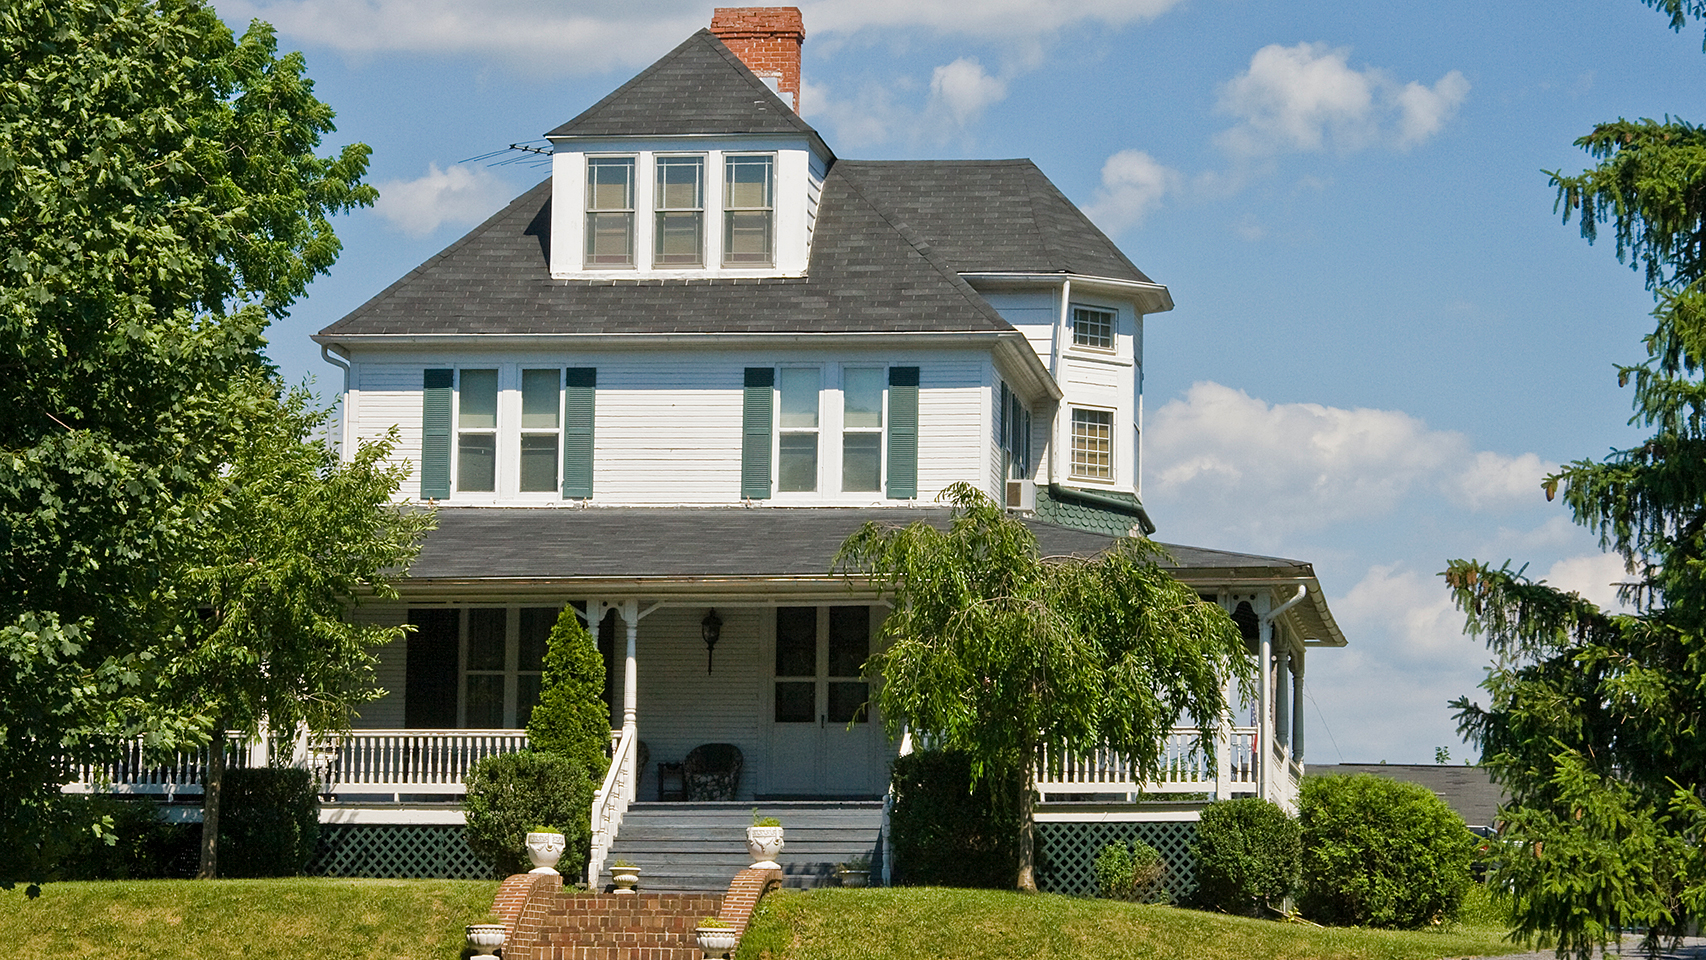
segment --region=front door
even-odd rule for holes
[[[769,793],[804,796],[859,796],[881,794],[885,777],[880,754],[880,724],[874,723],[869,705],[870,687],[861,676],[861,669],[871,650],[871,609],[866,606],[836,606],[828,607],[781,607],[776,609],[772,693],[772,726]]]

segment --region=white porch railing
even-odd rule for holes
[[[526,731],[503,729],[359,729],[340,736],[298,743],[291,763],[310,769],[320,781],[322,792],[352,795],[462,795],[467,773],[475,762],[489,756],[519,751],[527,747]],[[121,758],[110,763],[78,765],[74,781],[63,788],[67,792],[104,792],[171,795],[199,795],[208,749],[182,752],[164,764],[146,764],[140,741],[130,744]],[[227,750],[227,764],[233,768],[248,765],[253,745],[233,735]]]
[[[1258,793],[1261,772],[1257,750],[1257,730],[1252,727],[1235,727],[1216,739],[1218,770],[1211,776],[1206,756],[1199,750],[1196,728],[1174,728],[1163,749],[1160,778],[1139,783],[1132,768],[1113,750],[1105,749],[1077,753],[1046,746],[1038,753],[1037,788],[1045,801],[1059,795],[1104,795],[1110,800],[1134,800],[1140,795],[1173,794],[1205,794],[1211,800],[1230,798],[1235,793]],[[1286,775],[1275,779],[1289,779],[1289,769]]]
[[[636,771],[637,730],[632,726],[626,726],[620,731],[612,731],[613,747],[610,767],[602,785],[593,798],[591,813],[592,836],[587,871],[587,882],[596,884],[624,816],[634,799],[637,782]]]

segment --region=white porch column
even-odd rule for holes
[[[1292,707],[1293,711],[1292,730],[1292,756],[1300,765],[1303,761],[1304,751],[1304,669],[1305,657],[1301,649],[1297,654],[1293,664],[1292,682],[1293,686]]]
[[[626,645],[623,696],[623,730],[628,730],[637,727],[637,633],[640,617],[637,600],[630,599],[621,602],[617,610],[626,627]]]
[[[1276,745],[1289,748],[1291,744],[1291,724],[1292,714],[1290,697],[1291,691],[1290,677],[1292,653],[1289,649],[1278,654],[1275,672],[1276,676],[1276,707],[1275,711]]]
[[[1259,675],[1257,737],[1257,796],[1262,799],[1271,799],[1269,786],[1271,765],[1269,759],[1273,752],[1272,693],[1273,624],[1264,618],[1259,631],[1258,669]]]

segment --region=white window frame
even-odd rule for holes
[[[1117,308],[1086,303],[1073,302],[1071,306],[1071,345],[1076,349],[1109,354],[1117,352],[1119,340],[1120,312]],[[1081,312],[1107,316],[1107,343],[1088,343],[1080,340],[1080,331],[1079,316]]]
[[[706,230],[713,197],[708,180],[713,170],[707,153],[652,153],[649,164],[652,187],[651,207],[652,216],[649,270],[698,270],[706,267],[710,248]],[[666,213],[697,212],[699,217],[698,236],[698,259],[693,262],[663,262],[663,241],[662,218]],[[699,203],[697,207],[665,207],[663,186],[661,179],[663,169],[673,161],[696,160],[699,171]]]
[[[525,499],[560,499],[563,485],[563,434],[565,393],[563,366],[529,366],[522,363],[516,373],[516,407],[515,429],[516,441],[513,447],[513,455],[516,465],[516,496]],[[522,449],[525,439],[531,436],[550,436],[554,438],[554,486],[548,490],[522,491],[523,473],[521,466]],[[556,378],[555,427],[549,428],[530,427],[525,424],[526,379],[529,372],[555,372]]]
[[[825,363],[789,363],[777,365],[773,395],[772,462],[772,492],[776,498],[815,499],[825,496],[826,457],[824,448],[825,424]],[[817,401],[817,425],[811,428],[789,427],[782,423],[783,379],[787,370],[807,370],[816,371],[818,378]],[[795,490],[784,491],[781,486],[782,467],[781,452],[781,440],[784,433],[814,435],[816,444],[816,474],[813,489],[803,491]]]
[[[719,227],[721,240],[720,265],[724,270],[768,269],[776,266],[778,250],[778,221],[777,198],[779,182],[779,157],[774,151],[724,152],[721,159]],[[763,211],[768,212],[768,258],[764,260],[732,260],[731,226],[733,213]],[[760,158],[768,160],[768,205],[761,207],[736,207],[732,200],[729,179],[731,166],[740,162]]]
[[[1118,417],[1117,410],[1112,408],[1073,404],[1067,408],[1067,447],[1069,474],[1072,479],[1103,483],[1116,483],[1118,470],[1115,428]],[[1106,454],[1107,466],[1105,475],[1099,475],[1080,468],[1077,425],[1079,413],[1105,415],[1107,419]],[[1087,461],[1082,466],[1090,466]]]
[[[519,692],[521,678],[529,676],[539,677],[542,685],[543,655],[539,670],[520,669],[520,639],[521,611],[525,608],[547,609],[554,606],[547,604],[475,604],[458,607],[457,725],[459,729],[524,729],[530,717],[521,716]],[[469,646],[471,615],[474,610],[504,610],[503,648],[505,653],[503,669],[472,669],[469,665],[470,657]],[[503,676],[503,709],[502,724],[495,728],[473,728],[468,725],[469,695],[468,679],[472,676]]]
[[[639,156],[631,153],[616,154],[588,154],[586,160],[583,188],[583,234],[582,253],[583,269],[590,271],[628,271],[640,269],[643,254],[638,211],[642,195],[641,182],[650,170],[642,170]],[[625,263],[593,261],[593,216],[599,213],[624,213],[628,215],[628,257]],[[626,161],[630,170],[628,206],[624,208],[595,208],[593,204],[593,170],[604,161]]]
[[[489,366],[458,366],[453,369],[455,378],[452,400],[453,443],[451,461],[451,498],[497,498],[504,482],[502,432],[505,420],[503,413],[504,376],[502,363]],[[465,372],[493,372],[495,381],[494,404],[494,423],[493,427],[462,428],[462,404]],[[464,434],[492,436],[493,480],[491,490],[462,490],[462,439]]]
[[[889,427],[889,394],[888,375],[889,365],[874,363],[849,363],[839,365],[839,422],[837,432],[841,438],[841,444],[836,453],[837,461],[835,474],[841,479],[836,488],[838,493],[854,497],[881,497],[887,477],[887,439]],[[878,472],[875,489],[870,490],[849,490],[845,488],[845,439],[848,434],[875,434],[878,438]],[[854,370],[876,371],[879,379],[878,408],[879,424],[875,427],[849,427],[846,423],[847,373]]]

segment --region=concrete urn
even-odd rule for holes
[[[561,833],[547,832],[529,832],[526,836],[525,846],[528,859],[535,866],[529,872],[533,874],[557,874],[555,867],[564,853],[566,846],[565,836]]]
[[[775,859],[783,847],[784,828],[780,826],[753,826],[746,829],[746,845],[750,855],[755,859],[750,868],[759,869],[781,869]]]

